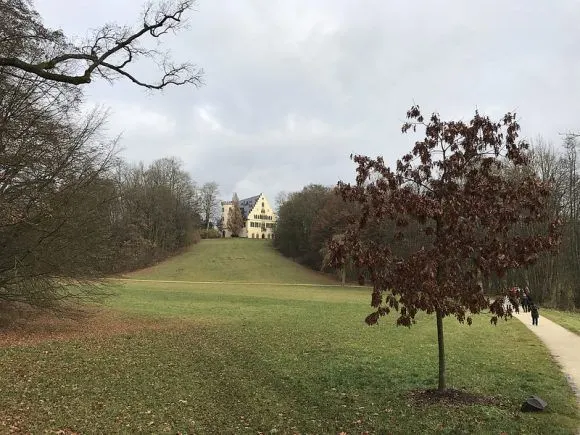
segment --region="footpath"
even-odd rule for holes
[[[514,313],[514,316],[524,323],[527,327],[535,333],[546,346],[557,362],[561,367],[576,395],[579,404],[580,406],[580,336],[569,331],[561,326],[542,316],[538,318],[538,325],[532,325],[532,321],[530,313],[524,313],[521,310],[519,315]]]

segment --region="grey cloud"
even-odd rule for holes
[[[117,82],[113,88],[100,82],[88,87],[89,100],[111,105],[115,117],[110,129],[124,129],[123,144],[127,158],[149,161],[170,154],[182,158],[196,181],[216,180],[226,198],[236,189],[241,198],[263,191],[272,199],[278,190],[295,190],[310,182],[333,184],[339,179],[353,179],[354,167],[347,157],[352,152],[383,156],[390,162],[405,152],[416,137],[401,136],[400,127],[408,107],[416,101],[426,112],[439,111],[443,117],[468,118],[476,108],[495,117],[515,109],[521,117],[523,134],[531,138],[539,134],[557,143],[559,132],[580,128],[580,80],[580,33],[577,28],[580,5],[576,0],[562,0],[550,3],[540,0],[469,2],[457,0],[408,2],[303,0],[291,2],[269,1],[199,1],[198,12],[190,16],[190,29],[167,40],[176,59],[189,59],[206,69],[206,86],[200,89],[170,89],[162,94],[149,95],[125,82]],[[141,0],[85,2],[72,11],[64,0],[44,0],[36,2],[47,23],[77,34],[106,21],[135,22]],[[287,126],[294,115],[296,128],[293,132]],[[208,116],[204,122],[199,112],[205,110]]]

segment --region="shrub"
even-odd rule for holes
[[[216,229],[200,229],[199,234],[201,239],[212,239],[219,238],[221,237],[221,233]]]

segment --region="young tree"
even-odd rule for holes
[[[358,164],[356,186],[338,182],[338,190],[345,200],[359,203],[363,211],[342,238],[334,238],[329,244],[332,266],[339,268],[350,258],[361,271],[366,273],[373,285],[371,304],[376,310],[365,319],[368,324],[374,324],[392,309],[398,311],[397,325],[411,326],[418,310],[436,314],[439,361],[438,391],[446,388],[443,318],[454,315],[459,322],[471,324],[471,315],[489,309],[492,314],[492,323],[511,316],[511,308],[504,309],[503,298],[491,300],[483,292],[482,279],[494,274],[501,276],[508,270],[532,265],[541,253],[556,247],[559,237],[557,220],[547,223],[542,234],[522,235],[517,230],[520,224],[546,223],[545,217],[550,194],[549,184],[540,180],[532,171],[522,170],[518,178],[506,179],[502,169],[508,165],[522,169],[528,166],[527,143],[518,140],[519,127],[514,114],[508,113],[497,123],[477,113],[470,122],[443,121],[434,113],[427,122],[416,105],[408,111],[403,131],[425,129],[425,139],[416,142],[411,152],[398,161],[394,170],[385,165],[382,156],[375,159],[359,155],[352,159]],[[367,226],[387,221],[395,222],[397,240],[404,242],[410,229],[415,238],[403,248],[380,240],[361,237]],[[416,237],[418,228],[424,237]]]
[[[234,192],[232,200],[232,206],[228,212],[227,228],[231,233],[233,237],[238,237],[240,234],[244,226],[243,216],[241,211],[240,204],[238,197]]]
[[[91,37],[81,43],[72,43],[62,32],[49,29],[44,26],[38,13],[32,9],[28,0],[9,0],[0,2],[0,68],[5,67],[12,74],[23,72],[34,75],[50,81],[75,85],[89,84],[95,76],[99,76],[110,82],[123,77],[140,86],[155,90],[162,89],[169,85],[182,85],[186,84],[201,85],[203,72],[190,63],[174,64],[167,53],[157,49],[145,48],[141,43],[148,36],[155,40],[168,33],[181,30],[185,24],[185,15],[193,6],[193,0],[171,0],[162,2],[156,6],[149,2],[141,16],[141,22],[135,27],[107,24],[96,30]],[[161,78],[156,82],[148,82],[140,79],[127,68],[140,58],[150,58],[162,69]]]
[[[219,212],[219,202],[218,198],[219,194],[219,188],[217,183],[213,182],[209,182],[204,184],[200,190],[200,202],[201,214],[203,221],[206,225],[206,229],[209,230],[211,221],[216,218]]]

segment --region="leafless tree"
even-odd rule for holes
[[[94,31],[92,36],[80,44],[73,43],[59,30],[55,31],[47,28],[42,24],[40,16],[32,7],[28,0],[1,0],[0,5],[0,68],[11,74],[25,72],[55,82],[79,85],[90,83],[96,75],[110,82],[123,77],[140,86],[155,90],[162,89],[170,85],[202,85],[203,71],[190,63],[177,64],[172,61],[167,50],[146,47],[141,43],[148,37],[157,40],[167,34],[177,32],[183,29],[186,23],[185,16],[194,6],[193,0],[168,0],[158,4],[148,3],[142,13],[140,25],[131,27],[114,24],[106,24]],[[156,63],[161,71],[161,78],[155,82],[149,82],[138,78],[135,73],[128,69],[141,58],[147,58]]]
[[[201,72],[188,65],[174,66],[160,51],[141,47],[140,40],[146,35],[156,38],[183,27],[182,15],[193,5],[190,1],[161,3],[156,9],[151,4],[145,8],[142,29],[106,25],[96,32],[91,42],[83,45],[71,44],[61,32],[47,29],[27,0],[0,0],[0,316],[7,306],[21,305],[54,310],[62,308],[65,301],[81,298],[94,298],[103,294],[96,288],[100,279],[113,271],[121,271],[149,264],[195,241],[199,223],[199,213],[194,184],[177,159],[169,158],[156,161],[149,167],[130,168],[116,157],[116,139],[106,138],[102,132],[108,112],[99,110],[83,113],[81,84],[89,82],[96,75],[111,81],[121,76],[149,89],[161,89],[168,85],[200,84]],[[140,81],[127,68],[139,58],[162,59],[163,76],[157,84]],[[71,312],[71,305],[66,305],[67,313]]]
[[[102,276],[109,253],[108,211],[110,202],[114,199],[114,190],[106,175],[115,158],[115,140],[107,140],[99,135],[107,113],[96,111],[80,116],[78,93],[67,89],[67,85],[47,81],[39,77],[19,78],[0,74],[0,247],[0,302],[23,303],[42,308],[56,308],[64,298],[98,295],[92,287],[85,285]]]
[[[195,184],[182,168],[182,164],[177,158],[164,158],[155,161],[146,167],[143,163],[132,166],[125,164],[116,169],[115,177],[117,188],[117,201],[113,212],[112,233],[115,249],[111,272],[121,272],[147,266],[172,254],[178,250],[197,241],[199,236],[199,205],[196,197]]]
[[[281,191],[276,195],[275,200],[275,205],[276,213],[279,214],[281,206],[287,201],[289,197],[289,193],[285,191]]]
[[[199,193],[200,197],[201,216],[207,230],[209,230],[210,224],[219,214],[219,185],[215,182],[206,182],[201,188]]]

